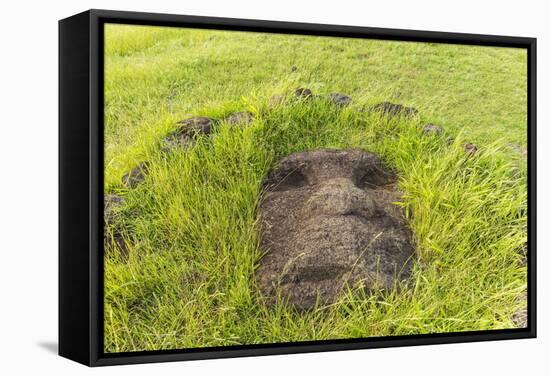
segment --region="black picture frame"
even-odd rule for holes
[[[529,338],[536,338],[536,58],[536,39],[532,38],[376,28],[192,16],[99,10],[93,9],[59,21],[59,355],[90,366],[265,355],[405,346]],[[103,193],[103,28],[104,23],[116,23],[279,33],[457,44],[523,48],[527,50],[528,74],[528,321],[527,328],[453,333],[448,333],[357,339],[235,346],[106,354],[103,349]]]

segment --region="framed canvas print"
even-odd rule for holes
[[[59,21],[60,201],[59,354],[90,366],[134,363],[524,338],[535,337],[535,209],[536,39],[527,38],[94,10]]]

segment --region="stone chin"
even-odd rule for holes
[[[407,278],[410,273],[410,266],[415,254],[411,233],[400,208],[392,203],[399,200],[399,193],[394,188],[395,176],[381,164],[380,160],[375,154],[356,149],[339,150],[323,149],[292,154],[284,158],[266,179],[260,209],[261,246],[265,253],[256,272],[257,285],[269,304],[274,303],[278,295],[301,310],[313,307],[318,299],[323,304],[335,303],[344,287],[364,286],[369,291],[379,287],[387,289],[391,288],[397,280]]]

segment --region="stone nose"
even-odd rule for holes
[[[376,210],[376,204],[365,191],[357,187],[353,181],[349,178],[332,178],[317,184],[315,189],[307,199],[302,209],[311,215],[360,215],[366,217],[371,216]]]

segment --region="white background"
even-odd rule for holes
[[[483,374],[499,375],[542,374],[550,371],[549,320],[548,294],[550,290],[548,267],[548,199],[545,192],[548,185],[549,150],[542,147],[549,139],[549,129],[545,127],[548,111],[549,65],[548,52],[550,45],[549,10],[544,8],[546,1],[506,1],[490,2],[463,0],[454,2],[410,0],[373,1],[320,1],[279,0],[263,1],[225,0],[175,1],[159,0],[30,2],[13,0],[3,2],[1,28],[0,87],[2,98],[0,117],[0,329],[0,374],[7,375],[40,373],[62,375],[99,374],[110,375],[191,374],[332,374],[373,374],[448,375]],[[538,261],[539,339],[309,354],[201,361],[89,369],[55,355],[57,339],[57,35],[57,20],[90,8],[160,12],[182,14],[368,26],[537,37],[538,41],[538,207]]]

